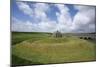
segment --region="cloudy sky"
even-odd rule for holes
[[[28,2],[17,2],[13,1],[11,7],[12,5],[11,12],[12,13],[11,20],[11,29],[12,31],[25,32],[53,32],[57,30],[61,31],[62,32],[71,32],[86,33],[95,32],[95,25],[96,21],[95,16],[95,6],[88,6],[80,5],[64,4],[60,4],[44,3]]]

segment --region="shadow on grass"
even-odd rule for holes
[[[12,55],[11,66],[12,67],[20,66],[33,65],[40,65],[41,64],[42,66],[42,63],[38,62],[32,62],[28,60],[24,59],[14,55]]]
[[[72,63],[76,63],[87,62],[91,62],[96,61],[96,59],[92,60],[81,61],[77,61],[76,59],[76,61],[66,62],[52,63],[43,63],[45,64],[38,62],[38,59],[36,62],[36,60],[32,62],[28,60],[20,58],[20,57],[13,55],[12,56],[11,67],[24,66],[31,66],[36,65],[34,66],[39,65],[46,65],[57,64],[61,64]]]

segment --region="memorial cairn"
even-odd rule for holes
[[[53,37],[58,38],[62,37],[62,33],[61,32],[57,30],[57,32],[56,30],[53,34]]]

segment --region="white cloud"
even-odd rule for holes
[[[95,7],[91,6],[75,6],[75,7],[78,11],[78,12],[75,16],[73,22],[72,29],[77,32],[95,32]]]
[[[47,31],[51,32],[55,31],[57,25],[55,21],[48,21],[46,22],[42,22],[38,24],[39,30],[40,31],[41,30],[45,32],[49,32]]]
[[[40,20],[40,22],[36,24],[35,25],[35,26],[37,30],[37,31],[50,32],[54,31],[56,28],[56,21],[50,20],[46,13],[47,12],[50,10],[50,5],[43,3],[37,3],[33,5],[34,9],[35,17],[37,20]],[[41,6],[41,7],[40,8],[40,6]]]
[[[19,9],[25,14],[33,17],[33,11],[30,7],[26,2],[16,2]]]
[[[25,32],[29,31],[27,32],[31,31],[30,32],[34,31],[49,32],[53,32],[57,30],[60,30],[62,32],[95,32],[95,7],[91,6],[83,6],[77,5],[79,6],[74,5],[74,8],[78,10],[78,11],[75,15],[73,19],[72,21],[72,19],[69,11],[70,9],[66,6],[61,4],[57,4],[53,5],[56,6],[58,8],[59,12],[56,12],[57,21],[56,19],[55,21],[50,19],[47,14],[47,12],[51,9],[49,4],[41,3],[36,3],[31,5],[34,7],[30,7],[30,5],[24,2],[17,2],[17,4],[20,10],[24,12],[26,14],[30,16],[32,18],[36,18],[34,19],[39,20],[39,22],[35,22],[34,24],[34,22],[26,21],[19,20],[15,18],[11,19],[13,20],[12,23],[12,30],[15,31],[27,31]]]
[[[67,6],[59,4],[54,5],[58,8],[60,12],[58,12],[56,13],[58,24],[58,29],[62,31],[63,32],[70,32],[70,27],[72,23],[72,20],[69,12],[69,8]]]
[[[12,24],[11,30],[12,28],[12,31],[25,32],[30,32],[34,31],[33,28],[33,24],[29,21],[25,21],[27,22],[23,21],[16,19],[18,18],[12,17],[12,22],[11,26]]]
[[[46,13],[50,8],[48,4],[42,3],[35,3],[37,4],[33,4],[34,10],[35,18],[42,21],[47,20],[48,20],[47,14]]]
[[[79,6],[74,6],[74,8],[78,10],[78,11],[72,21],[69,11],[70,10],[66,7],[64,6],[66,5],[58,5],[60,4],[56,5],[58,8],[60,12],[61,13],[56,13],[58,20],[58,25],[59,29],[63,32],[95,32],[95,7],[91,6],[83,6],[77,5]]]
[[[43,32],[48,32],[49,31],[49,32],[52,32],[55,29],[56,26],[55,25],[56,25],[56,22],[49,19],[46,13],[50,8],[48,4],[45,4],[45,3],[35,3],[35,4],[33,4],[33,8],[30,8],[30,6],[27,4],[23,2],[20,3],[20,2],[17,4],[18,5],[20,10],[22,10],[26,14],[30,15],[32,18],[35,18],[36,20],[41,20],[37,23],[36,22],[30,25],[30,23],[21,22],[21,23],[18,21],[18,23],[15,23],[13,26],[17,26],[13,29],[22,31],[23,30],[23,31],[27,31],[29,29],[29,31],[43,31]],[[35,17],[31,16],[33,13]],[[20,26],[18,27],[18,25]],[[18,27],[18,29],[16,29]],[[33,8],[35,8],[33,9]],[[29,12],[28,12],[29,11]],[[19,24],[18,24],[19,23]],[[26,27],[26,28],[25,28]],[[28,28],[27,27],[28,27]],[[30,27],[30,28],[29,28]],[[26,29],[27,28],[27,29]]]
[[[56,27],[56,22],[54,21],[41,22],[36,24],[37,23],[33,23],[29,21],[24,22],[26,21],[23,21],[16,19],[18,18],[13,17],[12,18],[12,22],[11,26],[12,24],[11,30],[12,28],[12,31],[27,32],[34,32],[32,31],[41,32],[39,31],[45,32],[49,32],[47,31],[51,32],[55,31]]]

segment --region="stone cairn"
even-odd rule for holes
[[[62,37],[62,33],[61,32],[57,30],[57,31],[53,33],[53,37],[59,38]]]

